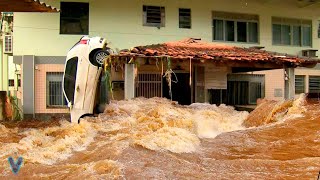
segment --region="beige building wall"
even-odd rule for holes
[[[75,2],[89,2],[89,35],[105,37],[110,42],[109,46],[114,49],[128,49],[134,46],[141,45],[145,45],[179,40],[192,37],[212,42],[212,11],[219,11],[255,14],[259,16],[259,43],[238,43],[218,42],[222,43],[244,47],[257,46],[262,46],[269,51],[273,51],[295,55],[301,55],[301,50],[308,49],[320,49],[320,40],[317,35],[320,17],[319,4],[314,5],[301,8],[296,0],[269,1],[263,0],[248,0],[244,1],[234,0],[190,0],[186,1],[150,0],[65,0]],[[59,31],[60,27],[60,13],[14,13],[14,33],[13,44],[14,56],[24,55],[47,56],[65,56],[70,48],[83,36],[81,35],[60,35]],[[306,19],[312,21],[312,47],[284,46],[272,45],[272,16],[278,17]],[[48,65],[37,65],[36,76],[36,113],[67,112],[67,109],[46,109],[46,103],[45,76],[47,71],[51,71],[63,72],[63,65]],[[284,82],[283,69],[278,70],[254,72],[265,74],[266,81],[265,88],[265,94],[268,99],[281,100],[284,96]],[[165,6],[165,27],[160,28],[143,26],[143,18],[142,5]],[[178,8],[191,8],[192,20],[192,29],[180,29],[179,26]],[[320,75],[319,70],[309,69],[297,69],[295,74],[314,75]],[[60,0],[53,1],[47,0],[42,0],[60,9]],[[123,80],[122,74],[119,74],[113,78],[120,81]]]
[[[284,70],[282,69],[277,69],[279,70],[274,70],[262,71],[252,72],[252,74],[264,74],[265,76],[265,96],[267,99],[274,100],[283,100],[284,98],[284,82],[285,84]],[[295,68],[295,75],[304,75],[305,77],[305,93],[309,93],[309,87],[308,89],[309,83],[309,76],[320,76],[320,70],[318,69],[299,68]],[[299,97],[299,93],[294,96]]]
[[[179,1],[157,0],[96,0],[92,1],[84,0],[76,0],[82,2],[89,2],[89,35],[105,37],[109,41],[112,48],[124,49],[139,45],[144,45],[179,40],[190,37],[200,38],[206,41],[212,41],[212,11],[219,11],[256,14],[259,15],[259,43],[255,44],[241,43],[228,43],[228,44],[247,47],[256,45],[263,46],[268,50],[286,53],[296,55],[300,54],[302,49],[311,48],[309,47],[283,46],[276,46],[272,45],[272,16],[290,18],[296,18],[313,20],[312,48],[319,49],[320,42],[317,36],[317,30],[320,17],[319,4],[303,8],[299,8],[296,0],[267,1],[257,0],[248,0],[244,1],[234,0],[197,0]],[[80,39],[81,35],[59,35],[60,17],[60,13],[14,13],[15,22],[14,25],[14,55],[23,55],[30,54],[38,56],[64,56],[70,48]],[[165,6],[165,27],[160,28],[143,26],[143,18],[142,5]],[[191,8],[192,16],[192,29],[180,29],[179,26],[178,8]],[[55,1],[43,0],[46,2],[58,8],[60,7],[60,0]]]
[[[63,72],[64,70],[64,65],[54,64],[37,64],[35,70],[35,113],[68,113],[69,111],[67,107],[65,108],[51,108],[47,107],[47,93],[46,76],[47,72]]]

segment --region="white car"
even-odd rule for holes
[[[105,81],[101,81],[101,79],[106,79],[101,76],[102,66],[106,57],[110,54],[110,48],[107,47],[106,39],[99,37],[92,37],[84,36],[70,49],[67,55],[66,60],[64,73],[62,86],[64,95],[67,101],[71,116],[71,122],[78,123],[80,118],[85,115],[89,115],[94,113],[94,109],[98,107],[99,105],[107,103],[107,89]]]

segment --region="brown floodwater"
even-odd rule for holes
[[[128,101],[113,101],[104,112],[97,117],[87,117],[81,120],[81,124],[72,124],[65,120],[36,122],[6,123],[0,124],[0,179],[147,179],[312,179],[316,180],[320,170],[320,104],[315,101],[307,101],[302,97],[294,101],[278,102],[265,100],[251,113],[237,111],[230,107],[224,105],[218,106],[206,104],[193,104],[189,106],[181,106],[166,99],[156,98],[149,99],[139,98]],[[23,166],[16,176],[12,173],[7,159],[11,156],[16,159],[19,155],[24,158]]]

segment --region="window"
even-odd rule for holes
[[[225,89],[208,89],[209,103],[212,104],[220,105],[221,104],[227,104],[227,90]]]
[[[318,38],[320,38],[320,21],[318,21]]]
[[[285,18],[281,18],[273,17],[272,20],[272,28],[273,40],[273,44],[278,45],[283,45],[304,46],[311,46],[312,40],[312,32],[311,27],[312,21],[310,20],[289,19]]]
[[[179,28],[182,28],[191,29],[191,9],[187,9],[179,8]]]
[[[9,79],[9,81],[8,82],[10,87],[13,87],[14,85],[14,80],[13,79]]]
[[[295,78],[295,94],[298,94],[305,93],[305,76],[303,75],[296,75]]]
[[[309,76],[309,93],[320,93],[320,76]]]
[[[71,2],[61,2],[60,24],[60,34],[75,34],[88,35],[89,33],[89,3]]]
[[[145,6],[144,4],[143,9],[143,25],[145,26],[160,27],[164,27],[165,25],[165,9],[164,7],[156,6]]]
[[[47,107],[59,107],[64,106],[67,104],[65,99],[63,95],[62,86],[63,73],[59,72],[47,72],[46,77],[46,81],[47,103]]]
[[[64,85],[63,87],[67,97],[68,101],[72,103],[73,105],[74,101],[74,96],[76,83],[77,67],[78,63],[78,59],[79,58],[75,57],[68,60],[66,65],[64,79]]]
[[[258,16],[256,15],[244,14],[233,13],[221,12],[214,11],[213,14],[213,40],[218,41],[243,42],[241,43],[258,43]]]

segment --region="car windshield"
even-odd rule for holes
[[[76,79],[77,69],[78,61],[78,57],[75,57],[68,60],[67,61],[67,62],[64,75],[64,84],[63,86],[66,97],[67,98],[69,102],[73,103],[74,101],[74,97],[75,87]]]

